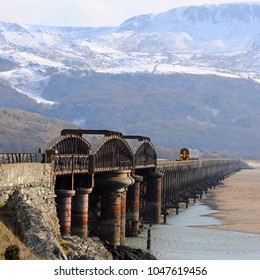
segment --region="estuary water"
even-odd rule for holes
[[[134,248],[139,248],[149,252],[155,256],[158,260],[260,260],[260,234],[243,233],[239,232],[203,228],[198,226],[221,224],[221,220],[215,218],[207,215],[217,212],[203,204],[203,199],[198,202],[190,205],[188,209],[181,210],[178,215],[172,213],[167,216],[167,224],[152,225],[151,229],[151,249],[147,251],[147,230],[144,230],[138,237],[132,238],[127,238],[125,245]]]

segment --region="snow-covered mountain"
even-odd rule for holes
[[[52,75],[56,73],[65,73],[70,76],[74,71],[81,72],[92,71],[105,73],[140,72],[160,74],[171,73],[208,74],[230,77],[240,77],[254,79],[260,83],[260,4],[230,4],[184,7],[157,14],[140,15],[127,20],[117,27],[90,28],[34,26],[0,22],[0,79],[20,92],[33,98],[40,102],[55,104],[50,100],[46,100],[40,97]]]
[[[131,18],[116,27],[89,28],[34,26],[0,22],[0,106],[25,110],[70,121],[85,128],[117,130],[127,134],[149,135],[157,145],[169,148],[187,146],[209,151],[227,152],[229,156],[260,158],[259,146],[260,136],[260,4],[227,4],[180,8],[157,14],[142,15]]]

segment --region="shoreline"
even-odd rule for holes
[[[260,222],[259,218],[260,214],[260,161],[246,161],[249,166],[254,169],[243,169],[239,172],[227,178],[214,188],[208,192],[207,196],[200,201],[216,212],[208,215],[221,221],[221,224],[200,226],[197,227],[203,228],[247,233],[256,234],[260,234]]]

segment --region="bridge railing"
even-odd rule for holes
[[[37,161],[34,153],[0,153],[0,164],[4,164],[21,163],[28,163]]]
[[[208,159],[204,158],[206,159],[195,160],[185,161],[164,160],[158,160],[157,163],[157,169],[170,168],[176,168],[187,167],[189,168],[196,167],[211,166],[220,165],[232,163],[236,163],[238,166],[240,162],[241,161],[236,159],[222,158],[216,158]]]
[[[83,155],[77,154],[65,155],[59,154],[57,155],[53,155],[52,158],[52,165],[53,173],[56,175],[68,174],[75,173],[88,173],[89,171],[89,156],[87,155]]]

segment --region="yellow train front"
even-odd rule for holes
[[[187,160],[198,160],[199,158],[199,151],[195,149],[185,148],[181,148],[180,151],[180,161]]]

